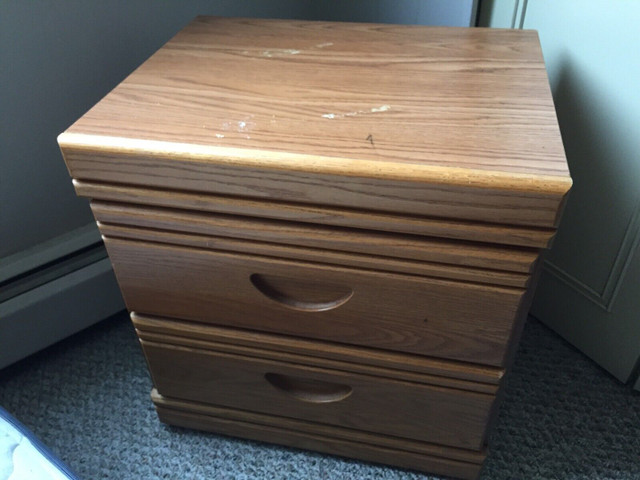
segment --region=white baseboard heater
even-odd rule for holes
[[[93,223],[29,249],[0,260],[0,369],[15,362],[124,309],[125,307],[97,227]]]

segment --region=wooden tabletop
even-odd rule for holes
[[[427,181],[566,193],[571,183],[537,34],[533,31],[412,26],[198,17],[71,127],[60,138],[61,145],[112,148],[204,158],[209,161],[257,164],[265,168],[302,170],[396,179],[423,178]]]

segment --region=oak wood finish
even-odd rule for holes
[[[516,311],[525,290],[486,286],[389,273],[280,260],[266,257],[233,254],[117,239],[105,237],[105,243],[113,264],[128,310],[210,323],[327,340],[337,342],[501,366]],[[255,289],[249,278],[255,274],[269,275],[298,282],[311,290],[327,284],[353,290],[353,296],[342,305],[327,311],[306,312],[266,297]]]
[[[347,363],[349,371],[393,379],[495,395],[504,371],[497,368],[490,369],[469,364],[409,355],[351,346],[347,347],[321,341],[199,324],[172,319],[142,316],[133,312],[131,316],[140,340],[176,345],[293,363],[299,362],[331,369],[344,369]]]
[[[383,212],[404,212],[411,215],[452,218],[501,224],[540,227],[556,227],[557,211],[570,184],[549,185],[556,192],[550,192],[531,181],[531,175],[526,176],[518,187],[524,191],[509,191],[508,177],[489,182],[494,188],[472,186],[478,174],[462,170],[467,176],[458,181],[461,185],[434,183],[450,177],[450,168],[434,173],[428,168],[428,180],[421,181],[422,171],[416,167],[410,168],[404,165],[397,169],[408,176],[402,179],[369,177],[378,173],[380,166],[375,164],[360,167],[357,176],[337,168],[333,174],[291,170],[285,170],[286,163],[281,170],[265,168],[271,156],[280,159],[282,155],[278,153],[263,158],[262,151],[233,155],[215,150],[192,153],[189,145],[180,145],[174,150],[147,144],[139,140],[133,142],[141,151],[118,148],[123,139],[98,151],[100,138],[68,133],[58,137],[71,175],[81,180],[98,180],[118,184],[128,183],[165,189],[180,189],[258,199],[274,199],[287,198],[294,202],[313,205],[346,206]],[[323,166],[330,164],[351,164],[355,160],[320,158],[299,160],[300,165]],[[259,159],[244,166],[240,160],[246,157]],[[161,172],[150,177],[149,171]]]
[[[558,206],[571,185],[540,49],[535,32],[510,32],[479,29],[458,29],[212,18],[199,17],[58,138],[73,178],[270,199],[283,199],[301,203],[346,206],[448,218],[548,227],[556,225]]]
[[[349,363],[351,371],[395,378],[405,378],[411,381],[421,381],[431,384],[486,393],[495,393],[504,373],[502,369],[472,364],[456,362],[427,357],[338,344],[268,333],[236,329],[143,315],[133,312],[131,318],[140,338],[156,341],[166,342],[165,337],[170,336],[175,344],[201,348],[206,344],[212,349],[250,356],[267,356],[271,358],[292,361],[287,354],[296,354],[298,358],[307,357],[305,362],[309,364],[318,364],[330,368],[337,368],[335,362]]]
[[[337,438],[350,439],[358,442],[376,444],[383,446],[392,446],[408,452],[425,453],[437,457],[444,457],[471,463],[480,463],[484,458],[484,453],[473,450],[460,449],[441,445],[396,438],[357,430],[351,430],[343,427],[312,423],[303,420],[289,419],[282,417],[274,417],[254,412],[247,412],[229,408],[171,398],[162,395],[154,388],[151,393],[152,399],[156,405],[176,410],[183,409],[188,406],[190,411],[222,418],[238,420],[264,425],[279,425],[292,430],[308,431],[310,426],[318,433],[325,435],[330,433]]]
[[[106,237],[148,241],[201,248],[222,251],[257,254],[279,258],[288,258],[318,263],[358,267],[371,270],[413,274],[423,276],[493,285],[521,288],[525,288],[529,282],[529,275],[495,270],[461,267],[445,264],[407,260],[384,256],[377,256],[342,252],[330,250],[306,248],[235,239],[197,235],[189,235],[152,229],[127,227],[99,222],[100,230]]]
[[[503,375],[510,364],[536,282],[540,251],[551,243],[571,183],[536,32],[523,31],[198,17],[58,138],[78,195],[89,197],[158,390],[152,396],[161,421],[466,478],[476,476],[484,458],[486,432],[496,413]]]
[[[394,232],[464,240],[502,245],[511,245],[540,248],[548,246],[555,233],[555,229],[496,225],[425,217],[407,216],[405,212],[389,214],[367,210],[359,210],[267,201],[170,190],[160,190],[73,180],[77,194],[86,197],[134,204],[173,207],[182,209],[275,219],[306,223],[364,229],[371,231]]]
[[[160,418],[164,422],[189,428],[201,429],[273,443],[279,443],[299,448],[305,448],[338,455],[358,458],[363,460],[428,471],[438,474],[454,475],[460,478],[475,479],[485,457],[483,453],[393,437],[281,417],[275,417],[268,415],[164,397],[154,389],[152,393],[152,398]]]
[[[320,249],[417,260],[446,264],[529,274],[538,255],[537,250],[455,241],[417,236],[392,234],[380,232],[321,226],[322,225],[276,221],[257,218],[222,215],[171,209],[136,207],[97,201],[91,203],[96,220],[104,224],[126,225],[153,229],[195,233],[211,236],[232,238]]]
[[[291,418],[305,419],[314,422],[469,449],[481,449],[489,415],[495,396],[353,373],[349,372],[349,364],[344,364],[341,369],[332,370],[306,365],[300,361],[291,363],[147,341],[141,340],[156,388],[166,396]],[[333,395],[327,394],[323,402],[320,390],[340,392]],[[274,375],[289,383],[275,386]]]
[[[561,190],[566,187],[567,171],[542,55],[535,31],[518,32],[483,29],[460,29],[200,17],[190,24],[69,129],[69,133],[221,147],[356,159],[368,162],[465,168],[460,180],[466,183],[470,173],[490,172],[475,181],[493,183],[495,171],[536,176],[529,183],[551,190],[542,180],[547,178]],[[292,170],[283,157],[270,163]],[[341,172],[353,172],[358,165],[340,165]],[[398,168],[397,175],[402,176],[415,172]],[[457,177],[453,176],[441,183],[453,183]],[[409,126],[422,128],[420,136]],[[330,165],[318,165],[318,169],[329,170]],[[502,175],[515,184],[514,176]],[[234,122],[226,130],[223,122]],[[365,137],[372,133],[373,145]],[[214,133],[228,134],[219,139]]]

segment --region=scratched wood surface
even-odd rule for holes
[[[142,139],[380,161],[425,164],[567,177],[567,168],[543,60],[535,31],[420,27],[199,17],[153,56],[71,128],[70,132]]]
[[[558,208],[571,184],[542,56],[535,32],[217,18],[199,17],[154,55],[59,138],[73,178],[251,197],[281,199],[303,203],[337,205],[515,225],[556,226]]]

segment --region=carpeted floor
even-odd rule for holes
[[[297,450],[170,427],[159,424],[149,397],[151,383],[142,354],[127,316],[122,313],[0,372],[0,404],[30,428],[83,479],[400,479],[428,479],[419,473]],[[491,436],[491,450],[481,475],[482,479],[532,479],[539,478],[580,479],[640,479],[640,394],[620,384],[537,321],[530,319],[525,330],[496,427]]]

